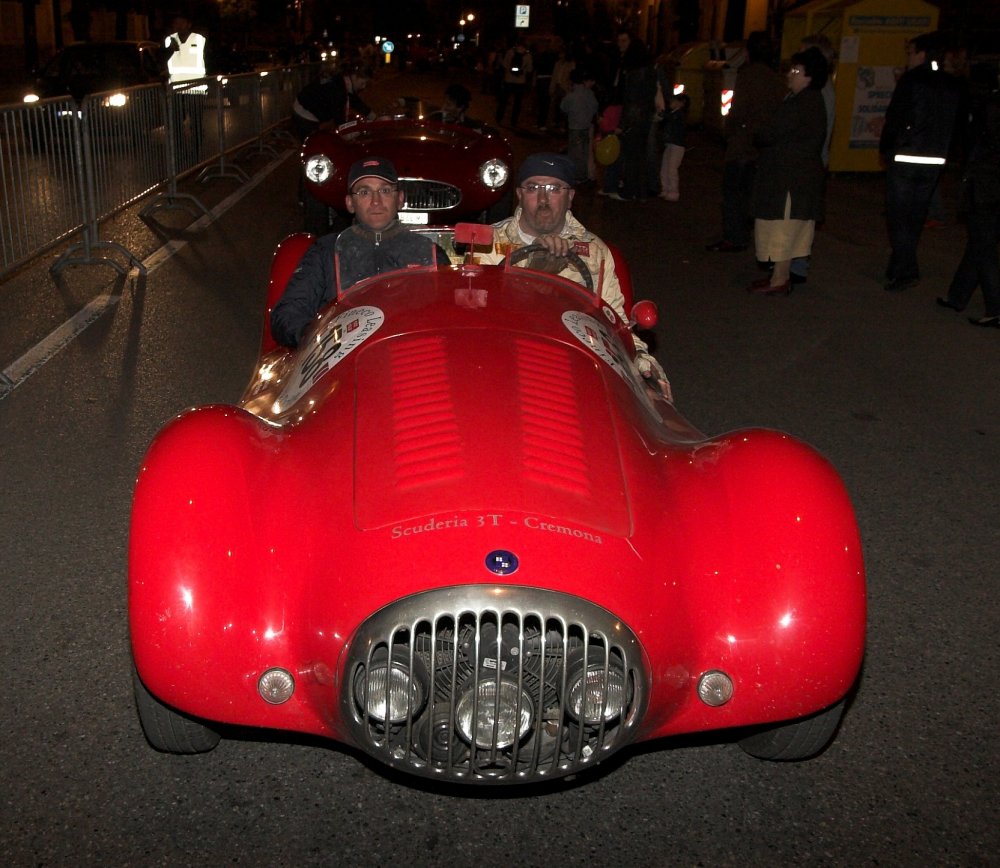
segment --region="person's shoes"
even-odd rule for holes
[[[754,294],[773,296],[782,295],[789,295],[792,291],[792,282],[789,280],[782,284],[773,287],[769,282],[760,283],[756,281],[747,287],[747,291]]]
[[[748,291],[752,291],[758,288],[767,287],[770,283],[770,275],[753,280],[748,288]]]
[[[886,281],[883,288],[887,291],[892,292],[902,291],[916,286],[919,282],[917,278],[893,278]]]
[[[1000,316],[991,316],[993,317],[969,318],[969,322],[975,326],[1000,329]]]
[[[618,201],[628,201],[622,196],[616,192],[612,192],[607,194],[608,198]]]
[[[712,244],[706,245],[706,250],[712,252],[742,252],[748,249],[746,245],[735,244],[724,239]]]
[[[941,307],[949,309],[960,313],[964,308],[957,306],[948,299],[944,297],[936,297],[936,304]]]

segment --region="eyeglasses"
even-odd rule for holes
[[[556,195],[560,194],[565,191],[571,189],[569,186],[551,183],[545,184],[529,183],[521,186],[521,189],[528,194],[535,195],[543,191],[549,194]]]
[[[351,195],[364,201],[376,194],[381,197],[389,197],[397,191],[395,187],[385,186],[373,189],[366,187],[362,187],[356,190],[351,191]]]

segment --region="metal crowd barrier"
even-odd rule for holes
[[[70,98],[49,99],[28,105],[0,106],[0,279],[56,245],[79,236],[50,268],[55,275],[69,264],[108,264],[124,275],[132,267],[144,271],[141,261],[120,243],[100,239],[100,224],[125,207],[156,193],[140,213],[145,217],[162,207],[196,208],[208,212],[196,196],[178,191],[178,181],[197,171],[200,183],[223,177],[246,181],[249,175],[234,162],[245,154],[276,153],[274,142],[294,143],[285,127],[296,94],[316,74],[313,64],[271,71],[202,79],[177,89],[155,85],[90,95],[78,104]],[[117,262],[116,253],[126,258],[127,267]]]

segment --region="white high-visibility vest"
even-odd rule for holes
[[[206,77],[205,52],[206,39],[201,35],[193,32],[188,35],[187,41],[182,42],[178,34],[174,33],[167,37],[165,41],[165,47],[169,48],[174,39],[181,47],[168,58],[167,65],[171,84],[178,84]]]

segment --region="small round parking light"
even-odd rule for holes
[[[294,679],[291,673],[281,668],[273,668],[263,673],[258,682],[258,692],[265,701],[271,704],[282,704],[291,698],[295,688]]]
[[[702,702],[711,707],[718,707],[724,705],[732,698],[734,690],[733,682],[727,674],[718,670],[712,670],[702,674],[698,681],[697,690],[699,698]]]

